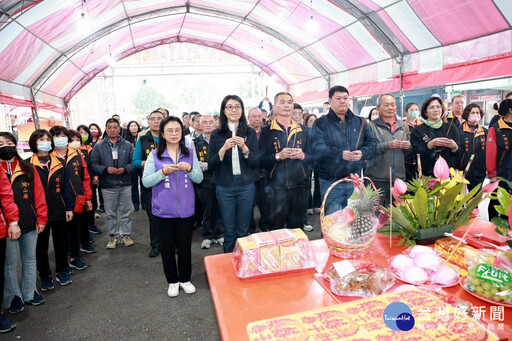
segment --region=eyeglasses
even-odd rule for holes
[[[161,117],[152,117],[148,119],[150,120],[148,121],[155,122],[153,121],[159,122],[163,120],[163,118]]]
[[[173,134],[175,134],[180,135],[182,131],[181,128],[178,128],[174,129],[169,129],[165,130],[165,132],[172,135]]]
[[[441,109],[443,107],[440,105],[435,105],[427,107],[428,111],[429,110]]]
[[[225,107],[226,110],[231,111],[236,110],[240,110],[241,108],[241,106],[239,105],[231,106],[233,105],[229,105]]]

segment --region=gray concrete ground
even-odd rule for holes
[[[133,223],[132,239],[136,242],[134,246],[118,245],[116,249],[107,250],[106,218],[104,212],[96,223],[104,232],[96,237],[97,254],[83,256],[89,268],[83,271],[77,271],[72,275],[73,283],[63,288],[55,281],[55,289],[42,294],[47,301],[44,305],[35,307],[27,305],[22,313],[7,315],[18,324],[15,331],[0,336],[0,340],[176,340],[221,340],[203,260],[205,256],[222,253],[222,247],[215,243],[208,251],[200,249],[202,228],[194,231],[192,246],[192,275],[191,282],[197,287],[197,294],[187,295],[180,291],[178,298],[168,298],[167,293],[167,285],[162,267],[161,258],[149,258],[149,233],[146,213],[142,210],[132,213]],[[315,230],[307,233],[310,239],[320,239],[319,214],[308,216]],[[53,272],[53,250],[50,257]]]

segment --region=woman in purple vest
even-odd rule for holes
[[[184,128],[180,118],[169,116],[161,122],[159,130],[159,140],[158,147],[149,154],[145,164],[142,181],[146,188],[152,187],[152,200],[151,205],[160,241],[160,248],[165,276],[169,284],[168,291],[168,297],[178,297],[180,286],[186,294],[193,294],[196,290],[194,286],[190,281],[191,273],[191,245],[194,217],[194,210],[195,198],[192,182],[201,183],[203,176],[195,152],[185,146]],[[175,246],[178,250],[178,262],[176,265],[175,252]]]

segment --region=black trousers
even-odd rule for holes
[[[80,256],[80,232],[83,218],[83,213],[74,213],[71,221],[67,222],[68,242],[69,248],[71,252],[71,258],[75,258]]]
[[[0,305],[3,301],[5,276],[4,271],[5,266],[6,246],[6,242],[8,237],[7,236],[1,239],[0,240]],[[8,305],[10,305],[10,302],[8,302]]]
[[[260,213],[260,218],[258,224],[261,231],[264,232],[269,230],[268,225],[269,225],[268,220],[270,215],[269,210],[269,204],[265,193],[265,189],[267,182],[265,177],[261,177],[255,184],[255,198],[253,207],[257,205]],[[254,217],[254,209],[252,214],[249,229],[249,233],[254,233],[256,229],[256,223]]]
[[[281,188],[275,188],[270,185],[265,190],[269,204],[270,217],[268,221],[269,230],[272,230],[284,228],[286,223],[287,228],[303,228],[303,219],[307,209],[307,191],[306,187],[300,187],[291,189]]]
[[[51,274],[48,256],[50,230],[51,230],[55,256],[56,273],[67,271],[68,263],[67,251],[68,247],[68,240],[67,225],[64,219],[59,221],[49,222],[44,229],[38,236],[36,248],[36,259],[37,267],[40,277],[43,278],[50,276]]]
[[[191,273],[191,244],[194,220],[194,216],[186,218],[162,218],[154,216],[153,220],[158,232],[160,243],[160,249],[164,272],[168,283],[186,282],[190,281]],[[178,261],[176,262],[175,248],[178,248]]]
[[[202,235],[203,239],[218,239],[223,237],[223,231],[218,204],[216,197],[215,188],[210,188],[197,186],[197,193],[200,199],[202,205],[203,211],[203,217],[202,221],[203,233]]]
[[[148,217],[150,232],[150,244],[151,248],[155,248],[158,249],[159,247],[159,235],[154,223],[154,217],[152,213],[152,190],[150,189],[143,189],[143,192],[144,200],[147,204],[146,212]]]

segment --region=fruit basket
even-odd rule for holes
[[[321,230],[329,250],[332,255],[341,258],[357,258],[365,255],[368,251],[375,237],[379,221],[375,214],[379,204],[379,199],[380,191],[376,189],[372,181],[368,178],[361,179],[356,175],[351,175],[351,177],[346,177],[335,182],[328,188],[323,199],[320,215]],[[334,187],[343,182],[352,182],[354,185],[354,191],[348,202],[348,206],[325,217],[325,203],[331,191]],[[365,186],[362,181],[365,179],[369,181],[370,185]]]

